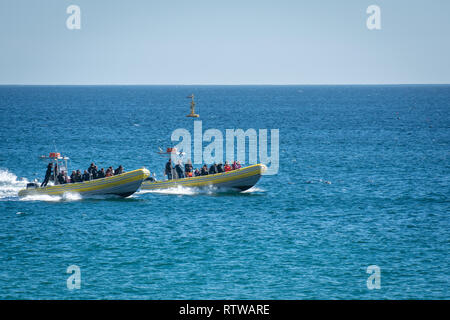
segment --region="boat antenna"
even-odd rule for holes
[[[54,148],[55,152],[57,152],[57,150],[55,140],[53,140]]]

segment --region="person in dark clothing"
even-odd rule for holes
[[[80,170],[77,170],[76,173],[75,178],[75,182],[82,182],[82,175]]]
[[[121,164],[115,171],[115,175],[122,174],[123,172],[123,168]]]
[[[103,178],[105,177],[105,173],[104,168],[102,168],[100,169],[102,170],[98,171],[97,176],[98,179]]]
[[[93,178],[94,180],[97,175],[97,166],[93,165],[93,163],[92,163],[88,170],[88,172],[90,175],[91,181]]]
[[[167,175],[169,181],[170,180],[172,179],[172,163],[170,158],[166,164],[165,169],[165,175]]]
[[[89,174],[93,176],[94,175],[95,165],[94,163],[91,163],[90,166],[87,171]]]
[[[201,170],[201,174],[202,176],[204,175],[208,175],[208,170],[207,165],[204,165]]]
[[[177,163],[175,166],[176,174],[177,172],[178,179],[184,178],[184,175],[183,170],[181,164],[182,163]]]
[[[86,169],[83,174],[82,179],[84,181],[89,181],[90,179],[90,175],[87,171]]]
[[[47,169],[45,175],[44,181],[42,182],[41,187],[45,187],[47,184],[50,178],[52,172],[52,168],[53,164],[51,163],[49,163],[47,167]]]
[[[200,171],[196,168],[194,172],[194,176],[200,176],[201,175]]]
[[[217,166],[217,173],[223,173],[224,172],[222,163],[219,163]]]
[[[65,172],[63,171],[61,171],[58,175],[57,177],[59,184],[64,184],[68,181],[66,181]]]
[[[185,173],[187,177],[189,172],[190,174],[193,170],[193,167],[191,162],[189,159],[185,165]]]
[[[209,170],[209,174],[213,174],[217,173],[217,166],[214,162],[210,167]]]
[[[55,184],[58,184],[58,180],[59,170],[58,165],[59,164],[55,163],[53,174],[51,176],[51,180],[53,180]]]
[[[70,182],[73,183],[77,182],[76,179],[76,171],[72,171],[72,173],[70,177]]]
[[[94,168],[91,173],[92,175],[92,179],[97,179],[98,175],[98,167],[96,166],[94,166]]]

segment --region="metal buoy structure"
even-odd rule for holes
[[[199,114],[195,114],[195,109],[194,94],[192,94],[186,98],[191,98],[191,102],[190,107],[191,111],[190,114],[186,115],[186,117],[190,117],[197,118],[199,117]]]

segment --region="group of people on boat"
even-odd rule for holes
[[[225,160],[225,164],[219,163],[220,164],[213,163],[209,168],[205,163],[200,169],[196,168],[194,169],[192,164],[189,159],[184,166],[184,170],[180,159],[174,167],[172,167],[172,159],[169,159],[166,164],[164,174],[167,176],[168,180],[184,178],[199,176],[204,176],[209,174],[213,174],[227,172],[241,168],[241,165],[239,161],[234,161],[231,165]]]
[[[49,163],[46,171],[44,180],[41,185],[41,187],[46,187],[48,183],[51,179],[55,185],[60,184],[72,183],[88,181],[103,178],[112,176],[120,174],[125,172],[121,164],[116,170],[111,165],[105,172],[104,168],[99,169],[93,162],[87,170],[84,170],[83,175],[80,170],[73,171],[69,177],[65,170],[59,170],[57,162],[53,169],[53,163]]]

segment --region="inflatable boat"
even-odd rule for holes
[[[127,197],[133,194],[140,188],[143,181],[149,177],[150,173],[147,169],[142,168],[136,170],[108,177],[82,182],[70,183],[41,187],[36,183],[29,183],[26,189],[19,190],[18,197],[24,197],[32,195],[62,195],[66,193],[74,193],[82,195],[80,196],[103,195],[115,195],[123,197]]]
[[[141,190],[154,190],[171,188],[180,186],[185,187],[195,187],[199,188],[212,186],[219,188],[235,189],[240,191],[244,191],[254,186],[258,181],[266,169],[266,166],[262,164],[256,164],[227,172],[177,179],[158,181],[154,181],[152,177],[142,183]]]

